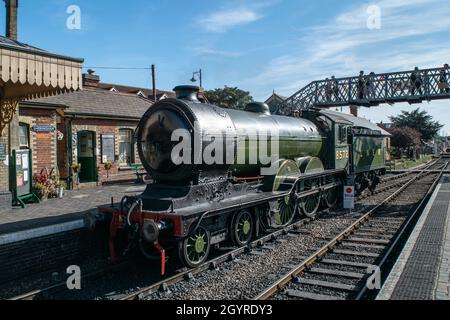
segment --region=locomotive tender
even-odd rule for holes
[[[251,103],[242,111],[221,108],[198,100],[198,87],[190,86],[175,87],[177,98],[163,100],[156,103],[144,114],[136,130],[137,147],[142,164],[154,181],[147,185],[145,192],[137,197],[124,197],[120,204],[100,207],[100,211],[111,217],[109,245],[111,257],[116,260],[118,251],[123,253],[136,245],[145,257],[160,259],[163,274],[167,258],[177,257],[186,267],[195,267],[206,260],[212,247],[231,240],[236,246],[244,246],[266,229],[281,228],[291,223],[296,216],[313,217],[319,210],[334,207],[340,202],[345,181],[352,176],[358,193],[367,188],[374,189],[385,172],[385,139],[389,134],[369,121],[349,115],[326,110],[310,110],[291,117],[270,114],[268,106],[261,103]],[[262,175],[261,167],[271,166],[251,158],[260,153],[257,132],[277,132],[278,150],[271,147],[273,136],[269,137],[270,142],[269,153],[276,152],[276,171]],[[186,150],[179,153],[180,158],[192,160],[174,163],[173,152],[179,142],[173,140],[174,133],[181,129],[189,133],[190,137],[184,136],[180,141],[189,138],[193,155],[185,154]],[[214,142],[233,152],[215,156],[223,161],[209,163],[196,156],[210,149]],[[237,160],[237,155],[242,155],[243,162]]]

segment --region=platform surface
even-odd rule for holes
[[[444,175],[437,187],[407,242],[398,260],[392,270],[377,298],[381,300],[450,300],[449,292],[450,288],[450,175]]]
[[[39,204],[28,204],[25,209],[19,208],[8,208],[0,209],[0,235],[14,233],[73,221],[81,219],[86,213],[96,209],[100,205],[110,204],[112,196],[115,202],[119,202],[123,196],[140,194],[145,189],[145,185],[136,185],[131,183],[117,185],[101,186],[93,189],[79,190],[67,190],[63,199],[50,199]]]

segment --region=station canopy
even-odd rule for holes
[[[50,96],[67,92],[76,91],[82,89],[82,67],[83,59],[64,56],[55,54],[5,37],[0,36],[0,137],[2,134],[3,130],[11,121],[16,111],[18,102],[22,100],[32,99]]]

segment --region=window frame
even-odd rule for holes
[[[28,123],[20,122],[19,123],[19,148],[20,150],[24,150],[31,149],[30,138],[30,126]],[[27,144],[26,145],[22,144],[21,137],[22,139],[22,128],[25,127],[26,129],[26,134],[25,136],[27,140]]]
[[[121,165],[129,165],[135,163],[135,159],[134,140],[134,130],[130,128],[119,128],[118,133],[117,144],[118,142],[118,163]],[[121,161],[121,156],[120,147],[122,143],[129,143],[130,145],[130,161],[129,163]],[[124,141],[121,132],[125,132],[125,131],[129,133],[129,141]]]

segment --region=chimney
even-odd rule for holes
[[[13,40],[17,40],[18,26],[18,0],[3,0],[5,1],[6,11],[6,37],[11,39]]]
[[[350,108],[350,113],[356,117],[358,117],[358,107],[356,106],[351,105]]]
[[[181,99],[190,101],[195,102],[199,102],[198,98],[198,94],[200,90],[201,89],[197,86],[186,85],[182,85],[174,88],[173,91],[175,91],[177,99]]]
[[[88,70],[87,71],[87,75],[86,73],[82,75],[83,83],[83,87],[98,88],[100,80],[100,78],[99,76],[94,74],[95,72],[94,70],[90,69]]]

